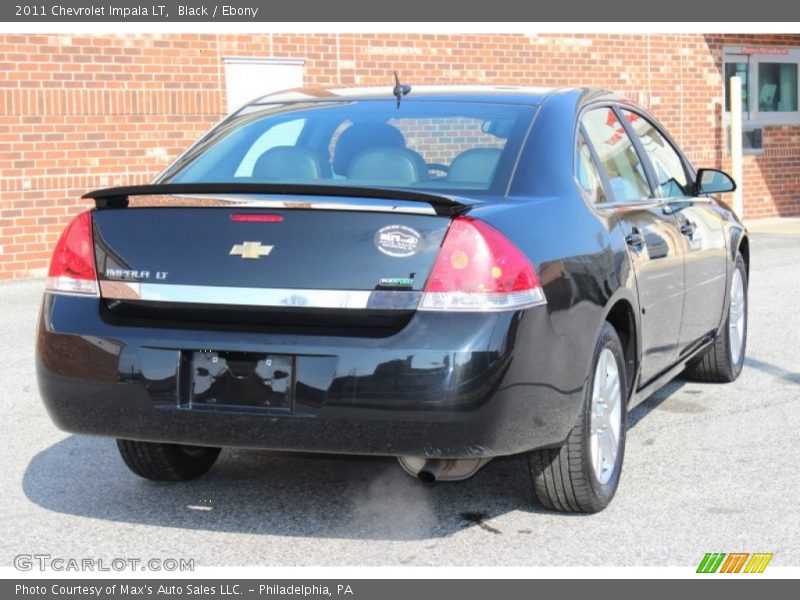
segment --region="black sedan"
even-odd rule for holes
[[[595,512],[608,505],[618,486],[624,453],[627,411],[683,371],[704,381],[730,382],[739,376],[745,356],[749,243],[746,231],[730,208],[714,196],[736,188],[730,177],[714,169],[695,170],[660,124],[643,109],[614,93],[588,88],[555,90],[475,87],[412,89],[399,85],[394,89],[294,91],[259,98],[226,118],[168,167],[152,185],[91,191],[96,208],[78,215],[59,238],[50,267],[38,334],[37,362],[40,393],[55,424],[67,431],[116,437],[124,461],[137,475],[156,480],[187,480],[207,472],[224,446],[398,457],[403,468],[423,481],[466,479],[493,457],[527,452],[534,494],[541,504],[560,511]]]

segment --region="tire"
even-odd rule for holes
[[[577,422],[562,447],[535,450],[528,453],[528,462],[533,481],[534,495],[540,504],[551,510],[581,513],[596,513],[606,508],[612,499],[618,486],[624,456],[628,392],[629,388],[622,345],[614,328],[607,321],[601,329],[592,360],[591,377]],[[617,426],[616,448],[612,459],[601,462],[600,476],[597,466],[598,439],[605,439],[606,434],[597,423],[605,423],[608,429]],[[613,379],[608,372],[613,370],[612,361],[616,364],[618,391],[614,403],[617,408],[607,410],[608,420],[603,420],[598,414],[593,429],[592,408],[601,405],[611,408],[612,402],[596,403],[594,399],[613,396]],[[605,386],[599,373],[606,373]],[[593,436],[593,431],[602,432]],[[608,448],[614,447],[609,443]]]
[[[741,254],[737,254],[731,285],[728,291],[729,306],[725,321],[711,348],[686,367],[688,377],[696,381],[726,383],[737,379],[743,368],[746,351],[747,332],[748,292],[747,271]],[[736,302],[737,288],[741,284],[740,302]],[[738,354],[734,349],[738,338]],[[734,325],[730,325],[733,319]]]
[[[155,481],[186,481],[194,479],[206,473],[214,464],[220,452],[220,448],[215,448],[135,441],[118,439],[117,443],[119,451],[127,467],[138,476]]]

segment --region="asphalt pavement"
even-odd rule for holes
[[[797,464],[800,441],[800,235],[754,233],[751,244],[750,327],[745,371],[737,382],[723,386],[676,380],[632,412],[622,483],[610,508],[594,516],[551,514],[533,504],[524,457],[496,459],[469,481],[426,486],[405,475],[394,460],[226,450],[206,477],[186,484],[157,484],[136,478],[122,463],[113,440],[67,434],[54,428],[39,400],[34,373],[34,334],[43,282],[39,280],[0,284],[0,412],[2,495],[0,518],[0,565],[10,565],[17,554],[47,553],[65,558],[193,558],[197,566],[250,565],[697,565],[706,552],[774,552],[771,565],[800,565],[800,469]]]

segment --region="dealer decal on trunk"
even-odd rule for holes
[[[404,225],[391,225],[381,228],[375,235],[374,242],[377,249],[381,252],[392,257],[408,257],[414,255],[417,251],[421,236],[419,232],[412,228]]]

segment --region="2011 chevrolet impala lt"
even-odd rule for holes
[[[38,378],[42,397],[54,422],[66,431],[115,437],[126,465],[139,476],[159,480],[188,480],[207,472],[223,447],[397,456],[404,469],[424,481],[464,479],[496,456],[527,453],[534,494],[542,505],[562,511],[595,512],[608,505],[618,486],[625,447],[626,412],[682,371],[705,381],[732,382],[743,368],[747,327],[748,236],[732,210],[714,195],[735,189],[734,181],[717,169],[694,169],[661,125],[642,108],[614,93],[590,88],[558,90],[470,87],[412,89],[398,82],[394,89],[293,90],[260,98],[223,120],[148,185],[91,191],[96,207],[75,217],[58,240],[47,280],[37,340]]]

